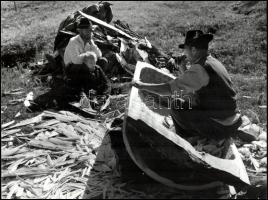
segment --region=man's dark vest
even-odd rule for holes
[[[237,111],[236,100],[235,96],[236,94],[232,86],[232,83],[225,67],[216,59],[210,56],[206,56],[206,57],[200,60],[199,64],[204,67],[209,76],[209,82],[207,86],[203,87],[196,92],[199,98],[199,109],[204,110],[209,117],[221,119],[234,115]]]

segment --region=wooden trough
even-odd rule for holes
[[[145,172],[149,176],[155,180],[171,187],[184,190],[201,190],[216,187],[225,184],[231,185],[239,187],[244,187],[250,185],[249,179],[246,170],[235,145],[230,138],[226,145],[223,158],[216,157],[204,152],[199,152],[186,140],[174,132],[163,125],[164,117],[169,115],[169,110],[163,97],[154,98],[156,106],[148,105],[148,101],[149,97],[157,97],[147,92],[132,87],[130,94],[124,121],[123,138],[126,148],[130,156],[137,166]],[[142,62],[138,62],[135,69],[134,80],[139,80],[149,83],[163,83],[175,78],[174,76],[167,74],[147,63]],[[160,155],[160,151],[164,152],[164,156]]]

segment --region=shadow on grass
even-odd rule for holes
[[[47,109],[53,109],[51,108],[58,110],[66,109],[70,110],[71,109],[68,105],[69,102],[75,101],[79,101],[80,98],[78,89],[69,87],[62,79],[54,79],[53,83],[50,90],[36,97],[33,101],[29,108],[31,112],[41,111]]]

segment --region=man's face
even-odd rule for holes
[[[189,46],[185,45],[184,50],[184,56],[185,54],[187,58],[190,62],[194,60],[196,55],[196,48],[194,47]]]
[[[86,40],[91,40],[92,35],[92,31],[91,28],[84,28],[82,29],[78,29],[78,31],[81,37]]]

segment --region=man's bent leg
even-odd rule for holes
[[[235,137],[237,133],[237,129],[241,126],[242,122],[242,120],[240,117],[237,122],[232,125],[226,126],[219,123],[211,119],[210,118],[208,123],[209,125],[211,138],[217,139],[221,139],[231,137]],[[204,129],[203,131],[205,131]]]
[[[97,63],[96,64],[101,67],[104,72],[107,73],[108,69],[108,60],[104,57],[100,57],[97,61]]]
[[[182,136],[190,137],[191,136],[195,135],[196,130],[195,132],[192,122],[192,121],[195,121],[194,110],[188,108],[188,104],[187,103],[183,103],[181,104],[180,100],[177,100],[176,105],[174,100],[172,103],[170,112],[176,131],[176,133]],[[181,105],[179,108],[178,105]]]
[[[241,125],[242,121],[241,118],[235,123],[233,125],[227,126],[221,124],[217,122],[212,119],[207,115],[206,116],[206,111],[201,110],[197,110],[192,114],[194,114],[196,118],[192,120],[192,126],[198,133],[198,134],[208,138],[219,139],[227,138],[236,134],[237,128]]]
[[[90,77],[90,71],[87,65],[83,64],[72,64],[67,66],[65,72],[66,70],[66,74],[68,81],[68,85],[71,85],[69,86],[79,89],[77,90],[85,89],[86,85],[87,87],[88,80]]]
[[[95,76],[96,80],[96,82],[95,80],[96,85],[95,87],[98,95],[108,95],[110,94],[111,86],[110,82],[106,75],[100,66],[96,65],[96,74],[95,72],[96,78]]]

